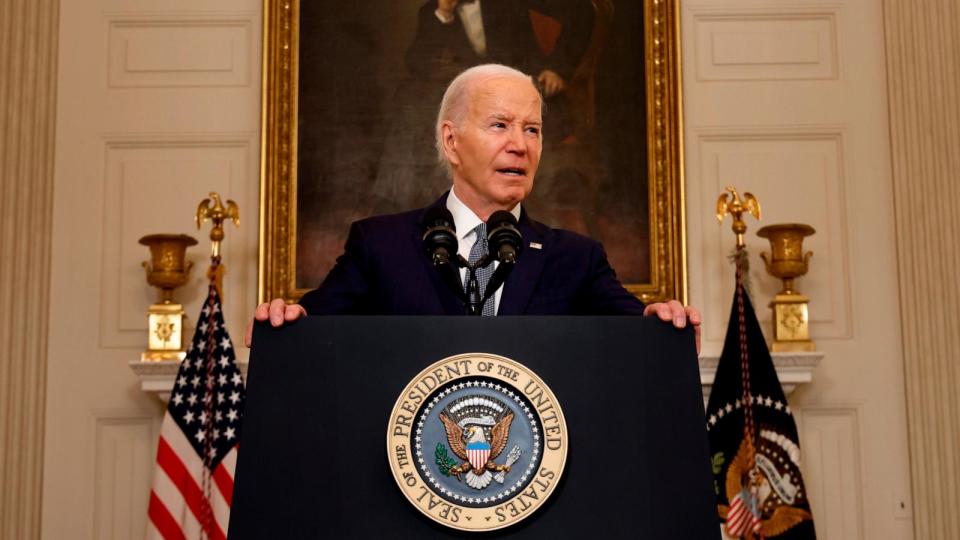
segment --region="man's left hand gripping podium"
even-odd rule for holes
[[[248,377],[247,398],[229,532],[230,538],[462,538],[466,530],[513,538],[719,538],[719,532],[693,330],[678,330],[646,317],[309,317],[278,329],[262,324],[256,327]]]

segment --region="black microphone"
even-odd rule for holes
[[[458,251],[458,242],[453,217],[449,210],[443,207],[433,207],[426,212],[424,219],[425,230],[422,240],[424,246],[434,266],[442,266],[449,265],[452,255],[456,255]]]
[[[495,255],[500,264],[514,264],[519,256],[522,249],[522,236],[518,229],[518,222],[511,212],[500,210],[491,215],[487,222],[488,237],[487,237],[490,253]]]

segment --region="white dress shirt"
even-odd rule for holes
[[[473,229],[483,221],[455,195],[455,190],[451,187],[446,203],[446,207],[451,213],[453,217],[458,240],[458,254],[467,259],[477,239]],[[502,285],[494,292],[494,314],[498,313],[500,300],[504,286]],[[519,220],[522,207],[518,203],[511,211],[515,218]],[[466,268],[460,268],[461,283],[465,282]],[[494,260],[494,270],[500,264]]]

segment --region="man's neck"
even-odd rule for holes
[[[474,226],[481,221],[486,222],[493,213],[499,210],[505,210],[510,212],[519,221],[521,213],[521,206],[519,202],[515,204],[510,208],[479,208],[467,201],[461,199],[455,187],[451,187],[447,202],[447,207],[456,218],[460,215],[461,219],[455,219],[459,232],[461,225],[460,221],[466,222],[471,221],[475,221]]]

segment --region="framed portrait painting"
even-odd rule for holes
[[[304,292],[318,286],[342,250],[350,222],[369,216],[428,206],[449,189],[450,181],[436,154],[434,129],[439,103],[446,85],[459,71],[480,63],[502,63],[530,74],[544,97],[543,153],[531,196],[523,202],[525,213],[551,226],[576,231],[602,241],[622,283],[643,301],[685,297],[685,281],[677,0],[444,0],[444,11],[436,0],[367,0],[360,2],[265,0],[263,83],[260,277],[258,297],[297,300]]]

